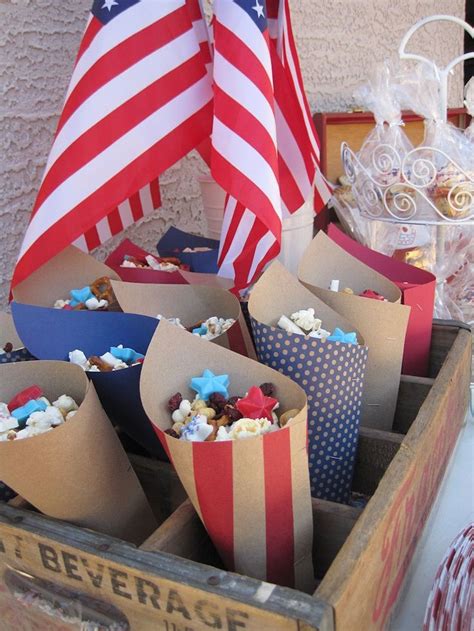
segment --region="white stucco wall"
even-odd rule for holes
[[[0,308],[6,305],[9,279],[40,181],[91,0],[0,0],[0,226],[1,234],[0,261]],[[343,110],[352,104],[351,94],[375,62],[395,53],[404,31],[421,17],[437,13],[447,13],[464,17],[464,0],[292,0],[293,24],[298,43],[306,86],[312,108],[316,110]],[[154,216],[128,229],[128,237],[152,251],[160,234],[171,224],[195,231],[201,231],[201,205],[196,175],[205,170],[202,161],[195,155],[191,155],[161,176],[163,206]],[[451,26],[441,30],[431,25],[419,38],[419,49],[444,62],[463,51],[461,30]],[[462,79],[459,71],[451,82],[450,105],[459,106],[462,101]],[[119,242],[117,237],[99,251],[101,257]]]

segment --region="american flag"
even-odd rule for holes
[[[14,287],[69,244],[74,243],[85,249],[92,249],[161,205],[158,178],[161,173],[210,136],[212,121],[212,86],[206,65],[210,60],[203,36],[205,25],[198,0],[94,0],[79,51],[43,179],[22,246],[12,282]]]
[[[281,219],[288,217],[310,198],[315,184],[316,210],[322,209],[332,193],[319,171],[319,141],[314,127],[305,93],[291,25],[288,0],[276,0],[239,2],[235,0],[215,9],[222,11],[225,21],[226,11],[246,13],[254,21],[257,14],[263,38],[267,44],[270,61],[270,74],[274,93],[272,126],[275,130],[278,160],[277,173],[281,200],[279,209],[275,203],[273,229],[262,215],[262,206],[255,197],[249,204],[239,188],[239,160],[242,155],[238,148],[232,149],[232,138],[228,133],[218,140],[234,155],[234,185],[231,189],[222,173],[223,167],[216,161],[211,162],[214,177],[229,194],[226,204],[219,257],[220,274],[235,279],[236,288],[246,287],[254,281],[265,265],[279,253],[281,237]],[[232,87],[235,101],[240,104],[240,117],[247,120],[242,138],[252,146],[261,160],[266,158],[259,144],[260,134],[255,135],[260,126],[268,124],[267,119],[261,118],[246,94],[249,82],[254,84],[250,90],[259,90],[259,85],[255,78],[256,66],[246,63],[237,68],[249,80]],[[242,18],[239,32],[234,32],[233,53],[228,52],[231,45],[226,33],[215,36],[216,61],[215,76],[216,89],[213,145],[215,155],[216,114],[218,100],[224,100],[221,93],[229,89],[220,76],[219,69],[222,56],[226,56],[227,69],[237,59],[248,54],[245,49],[253,46],[243,25],[252,23]],[[255,161],[255,185],[260,184],[261,172]],[[223,29],[217,12],[215,30]],[[225,45],[227,53],[219,50],[221,43]],[[240,134],[238,128],[233,128],[233,133]],[[234,96],[239,88],[243,94]],[[238,8],[229,8],[236,3]]]
[[[214,178],[228,194],[224,216],[219,261],[221,274],[235,279],[236,288],[247,286],[259,272],[265,263],[278,254],[281,235],[281,207],[278,168],[277,133],[275,115],[274,92],[269,38],[265,8],[258,0],[216,0],[214,6],[214,119],[213,123],[211,169]]]

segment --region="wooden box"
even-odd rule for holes
[[[433,328],[430,378],[402,377],[393,432],[361,430],[353,490],[372,497],[364,509],[314,499],[314,559],[319,585],[312,596],[224,571],[211,543],[170,466],[135,454],[130,457],[162,525],[139,549],[124,542],[41,516],[18,498],[0,506],[0,631],[91,629],[105,631],[203,631],[211,629],[264,631],[295,630],[333,631],[383,629],[396,602],[417,543],[436,496],[467,409],[471,355],[471,335],[464,325],[438,321]]]
[[[335,182],[344,172],[340,156],[341,143],[345,141],[355,153],[359,150],[364,140],[376,123],[371,112],[333,112],[331,113],[315,113],[313,118],[321,143],[321,169],[323,173],[330,181]],[[405,110],[402,114],[405,123],[404,130],[415,146],[422,142],[424,134],[423,118]],[[448,111],[448,120],[456,126],[462,129],[466,127],[468,117],[464,108],[453,108]]]

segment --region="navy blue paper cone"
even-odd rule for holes
[[[314,497],[346,503],[350,498],[359,431],[363,388],[368,351],[359,333],[345,320],[307,290],[279,263],[275,262],[267,270],[253,288],[249,301],[249,309],[257,354],[259,361],[287,375],[305,390],[308,400],[308,443],[311,492]],[[322,320],[322,327],[331,331],[337,326],[346,332],[356,331],[359,344],[324,341],[306,336],[289,333],[275,326],[282,314],[289,316],[297,310],[314,308],[316,316]]]
[[[208,273],[215,274],[218,270],[217,264],[219,245],[219,241],[214,239],[204,237],[191,234],[171,226],[157,244],[157,250],[160,256],[177,256],[184,263],[190,266],[192,272]],[[205,247],[212,248],[209,251],[188,253],[182,251],[188,248]]]
[[[15,325],[28,350],[39,359],[68,360],[68,353],[76,349],[82,350],[86,356],[101,355],[112,347],[121,344],[145,355],[159,321],[145,316],[115,312],[72,311],[40,307],[13,302],[11,306]],[[133,439],[149,452],[160,457],[165,457],[162,447],[143,409],[139,393],[139,385],[141,364],[121,370],[110,372],[90,372],[86,373],[94,384],[103,407],[111,421],[120,427]]]

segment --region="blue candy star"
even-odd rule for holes
[[[136,362],[140,359],[144,359],[144,355],[130,348],[125,348],[111,347],[110,352],[114,357],[128,364],[132,364]]]
[[[31,414],[38,411],[42,411],[46,410],[47,404],[43,401],[39,399],[35,400],[30,400],[24,405],[12,411],[11,415],[19,422],[20,428],[24,424]]]
[[[227,399],[229,395],[227,389],[230,382],[227,374],[217,376],[211,371],[205,368],[202,377],[195,377],[191,379],[190,387],[197,392],[200,399],[206,400],[214,393],[220,393]]]
[[[71,297],[71,301],[70,306],[76,306],[81,303],[85,303],[89,299],[94,297],[94,295],[91,291],[89,285],[80,289],[72,289],[70,292]]]
[[[207,327],[205,325],[201,325],[201,326],[192,330],[192,333],[201,336],[206,335],[208,331]]]
[[[349,344],[357,344],[357,336],[355,332],[346,333],[341,329],[336,327],[333,333],[329,336],[327,338],[328,341],[348,343]]]

